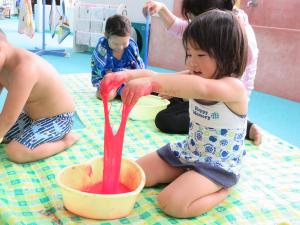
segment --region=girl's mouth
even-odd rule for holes
[[[203,73],[199,71],[194,71],[192,72],[196,75],[201,75]]]

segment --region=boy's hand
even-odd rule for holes
[[[151,93],[153,90],[154,89],[151,81],[149,78],[138,78],[140,79],[135,79],[130,81],[127,83],[126,83],[125,87],[122,92],[122,100],[124,105],[132,106],[135,105],[139,98],[143,96],[151,94]]]
[[[150,1],[146,2],[146,3],[143,8],[143,14],[146,18],[148,12],[149,12],[151,16],[155,14],[160,12],[163,7],[165,7],[164,3],[159,2],[155,1]]]

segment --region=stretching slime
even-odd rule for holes
[[[122,110],[122,116],[120,124],[118,131],[114,135],[110,123],[108,105],[108,98],[109,94],[112,90],[116,90],[124,82],[120,81],[113,81],[108,84],[104,82],[101,83],[100,95],[101,95],[104,107],[105,120],[104,141],[104,165],[103,174],[102,189],[101,193],[106,194],[115,194],[125,192],[123,185],[119,183],[120,172],[122,153],[123,144],[125,128],[128,116],[133,106],[134,105],[123,105]]]

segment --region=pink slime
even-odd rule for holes
[[[113,81],[109,83],[101,82],[100,96],[101,95],[104,107],[105,120],[104,141],[104,163],[103,176],[102,189],[101,193],[106,194],[114,194],[124,192],[124,190],[120,190],[122,185],[119,182],[122,153],[124,137],[125,128],[128,116],[133,106],[134,105],[123,105],[122,110],[122,116],[120,124],[118,131],[114,135],[110,123],[108,105],[108,96],[111,91],[117,89],[124,82],[120,81]]]

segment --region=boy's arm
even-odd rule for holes
[[[7,88],[8,89],[8,93],[4,104],[3,109],[0,115],[0,138],[2,138],[15,123],[22,111],[29,97],[33,87],[36,82],[37,78],[34,74],[36,72],[31,72],[27,70],[25,74],[24,72],[18,74],[17,70],[15,75],[14,73],[14,78]]]
[[[103,78],[106,73],[105,66],[105,62],[106,62],[105,58],[101,56],[97,50],[95,49],[91,58],[91,82],[94,87],[98,87],[100,82]]]
[[[134,40],[130,39],[129,45],[128,48],[130,52],[130,53],[133,57],[133,58],[134,61],[131,62],[132,66],[131,64],[131,69],[144,69],[145,67],[143,60],[140,56],[139,50],[137,45]]]

